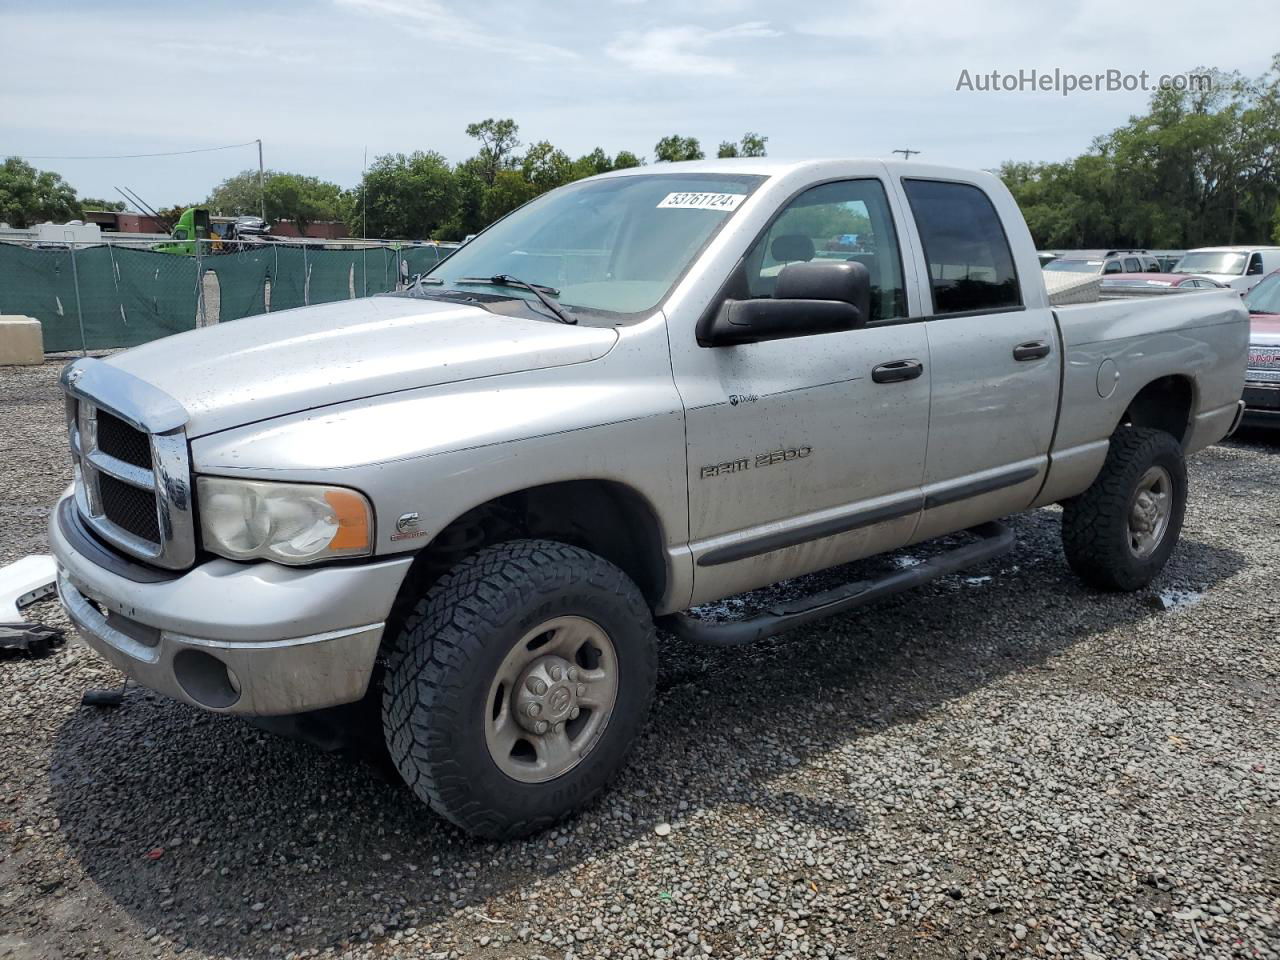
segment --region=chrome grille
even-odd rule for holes
[[[133,376],[95,359],[84,359],[67,366],[62,377],[75,478],[76,507],[87,525],[101,538],[128,554],[169,569],[181,569],[194,563],[195,546],[188,447],[185,434],[185,412],[171,397]]]
[[[97,413],[97,447],[104,453],[130,464],[146,470],[152,470],[152,459],[149,439],[145,433],[134,428],[100,408]]]
[[[1250,345],[1249,351],[1248,369],[1246,375],[1246,381],[1269,383],[1280,383],[1280,345],[1265,346],[1261,345]]]

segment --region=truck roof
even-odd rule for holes
[[[1264,244],[1254,245],[1214,246],[1194,248],[1185,251],[1189,253],[1245,253],[1263,250],[1276,250],[1280,248],[1274,245]]]
[[[860,164],[885,166],[891,175],[912,175],[972,182],[994,176],[967,168],[934,165],[911,161],[894,160],[875,157],[847,157],[789,158],[760,157],[756,158],[722,158],[674,162],[662,162],[603,173],[600,177],[639,175],[695,173],[750,174],[765,176],[775,176],[809,168],[817,170],[835,164]]]

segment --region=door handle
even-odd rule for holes
[[[914,359],[905,359],[881,364],[872,369],[872,380],[877,383],[891,383],[911,380],[919,377],[923,372],[923,365],[921,361]]]
[[[1013,350],[1013,356],[1016,361],[1027,361],[1041,359],[1049,355],[1051,350],[1049,344],[1044,341],[1033,341],[1018,345]]]

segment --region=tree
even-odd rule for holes
[[[224,216],[259,215],[263,196],[258,170],[246,170],[227,178],[215,187],[206,202],[212,214]],[[282,175],[272,169],[264,172],[264,180]]]
[[[738,144],[731,141],[722,141],[719,146],[717,156],[721,158],[746,157],[766,157],[766,145],[768,138],[752,132],[745,133]]]
[[[1280,230],[1280,55],[1276,55],[1268,72],[1254,79],[1199,67],[1191,74],[1208,77],[1210,83],[1155,91],[1147,112],[1095,140],[1087,152],[1060,163],[1005,163],[999,172],[1018,201],[1037,244],[1051,248],[1125,246],[1184,248],[1225,243],[1260,242]]]
[[[265,197],[268,216],[272,221],[289,220],[295,224],[300,235],[307,236],[307,226],[314,222],[339,219],[344,207],[344,191],[336,184],[324,181],[318,178],[296,174],[279,174],[266,181]]]
[[[549,142],[544,140],[532,145],[526,153],[521,163],[521,172],[525,180],[535,187],[539,193],[550,190],[576,179],[574,166],[567,154],[556,148]]]
[[[495,183],[485,192],[482,208],[483,216],[483,225],[487,226],[535,197],[541,192],[536,185],[527,180],[519,170],[503,170],[498,173]]]
[[[769,138],[752,132],[745,133],[740,142],[739,155],[743,157],[766,157],[766,145]]]
[[[613,162],[613,169],[627,169],[641,166],[645,163],[644,158],[639,157],[630,151],[623,150],[616,155]]]
[[[494,184],[499,171],[510,165],[510,161],[520,144],[518,137],[518,126],[512,118],[494,120],[490,118],[480,122],[469,124],[466,128],[467,135],[480,140],[481,146],[478,157],[483,178],[490,187]]]
[[[269,222],[292,221],[304,236],[308,226],[317,221],[341,219],[346,205],[343,190],[338,185],[312,176],[268,170],[263,173],[264,189],[259,187],[259,173],[255,170],[246,170],[223,181],[211,193],[206,203],[212,213],[225,216],[257,215],[265,208],[265,217]]]
[[[404,239],[425,239],[433,236],[455,219],[459,205],[458,181],[443,155],[433,151],[418,151],[408,155],[390,154],[377,157],[367,171],[360,186],[351,198],[349,226],[353,233],[362,225],[362,214],[367,212],[367,228],[369,236]]]
[[[673,135],[661,138],[655,145],[654,152],[657,161],[673,162],[703,159],[704,155],[697,138]]]
[[[574,180],[607,172],[614,169],[614,162],[600,147],[596,147],[592,152],[581,157],[574,163],[575,175]]]
[[[88,211],[92,210],[96,211],[119,212],[126,210],[126,205],[121,201],[111,201],[95,198],[85,198],[79,202],[83,211]]]
[[[53,171],[40,171],[19,157],[11,155],[0,166],[0,220],[16,227],[25,227],[42,222],[63,222],[80,216],[82,211],[74,189]]]

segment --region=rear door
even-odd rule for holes
[[[1026,278],[1028,296],[1024,296],[1018,269],[1033,273],[1030,259],[1017,264],[998,210],[985,190],[971,183],[907,177],[900,181],[924,261],[917,272],[926,279],[923,298],[931,311],[926,319],[931,377],[930,426],[923,487],[925,511],[914,540],[926,539],[1028,507],[1042,484],[1056,419],[1061,355],[1053,316],[1038,287],[1038,270]],[[1015,204],[1005,196],[1005,217],[1020,217]]]

